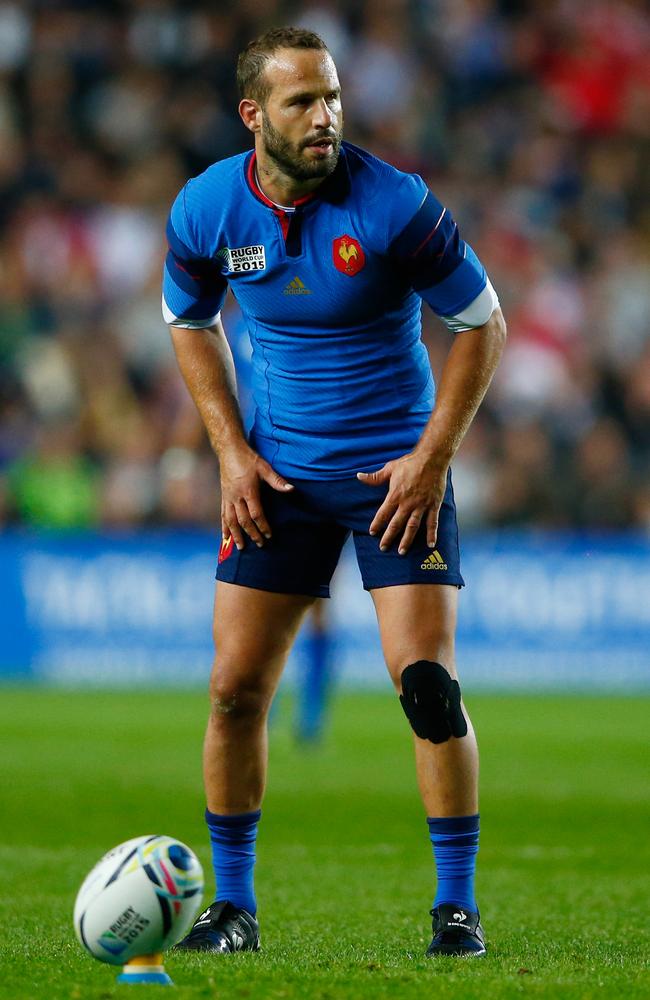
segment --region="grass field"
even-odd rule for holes
[[[391,695],[342,695],[324,746],[307,752],[293,746],[286,699],[281,701],[272,734],[270,783],[261,825],[257,879],[264,951],[221,958],[170,954],[166,962],[179,998],[284,998],[288,1000],[552,998],[650,998],[650,831],[648,729],[650,699],[473,696],[468,699],[482,747],[482,828],[478,890],[490,951],[485,961],[425,960],[433,879],[428,832],[416,794],[407,724]],[[2,864],[0,998],[107,1000],[135,990],[138,998],[160,997],[161,987],[115,985],[115,970],[88,958],[74,939],[70,913],[78,885],[98,856],[121,840],[144,833],[171,833],[195,847],[209,875],[199,764],[205,705],[199,693],[75,693],[5,688],[0,691],[0,849]]]

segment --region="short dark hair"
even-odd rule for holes
[[[283,27],[269,30],[249,43],[239,55],[237,65],[237,81],[240,97],[252,99],[263,105],[270,94],[270,88],[265,79],[265,69],[270,57],[278,50],[284,48],[296,48],[328,51],[325,42],[315,33],[306,29],[291,27]]]

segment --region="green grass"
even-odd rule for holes
[[[425,960],[433,879],[427,829],[416,792],[407,725],[394,698],[388,695],[342,695],[324,746],[306,753],[291,743],[287,699],[282,699],[272,733],[269,789],[261,825],[257,878],[264,951],[222,958],[170,954],[166,962],[179,998],[285,998],[289,1000],[561,998],[650,998],[649,930],[650,860],[647,730],[650,699],[469,696],[469,703],[482,747],[482,834],[477,888],[490,949],[485,961]],[[0,998],[111,1000],[135,989],[137,998],[160,997],[160,987],[117,987],[114,970],[90,959],[75,941],[71,923],[72,903],[83,876],[105,850],[128,837],[151,832],[171,833],[194,846],[209,873],[200,778],[200,750],[205,711],[204,697],[195,693],[79,693],[5,688],[0,691],[0,857],[2,864]]]

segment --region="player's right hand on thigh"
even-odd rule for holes
[[[286,492],[293,489],[293,485],[289,483],[250,447],[246,445],[220,454],[221,496],[221,524],[223,537],[232,536],[238,550],[243,550],[246,534],[260,548],[271,536],[271,528],[264,513],[260,497],[260,482],[264,481],[280,492]]]

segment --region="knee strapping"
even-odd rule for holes
[[[446,742],[452,736],[459,738],[464,737],[468,731],[467,722],[461,709],[461,693],[459,684],[440,663],[421,660],[406,667],[401,675],[402,693],[400,701],[407,718],[417,736],[437,744]]]

